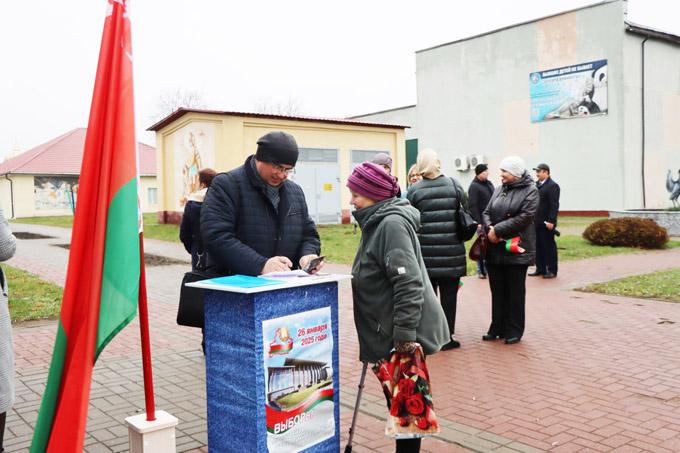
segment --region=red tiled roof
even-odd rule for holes
[[[80,173],[86,133],[87,128],[77,128],[5,161],[0,164],[0,175],[11,173],[18,174],[65,175],[79,175]],[[145,144],[138,142],[140,158],[140,174],[156,176],[156,165],[155,148]]]
[[[157,131],[186,114],[191,112],[198,113],[219,114],[219,115],[251,117],[271,119],[292,120],[300,121],[319,122],[334,124],[341,124],[361,126],[401,129],[409,128],[409,126],[363,121],[344,118],[324,118],[300,116],[294,116],[263,113],[224,111],[186,108],[180,108],[148,128],[147,131]]]

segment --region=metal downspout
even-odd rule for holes
[[[11,208],[11,217],[9,218],[13,219],[14,217],[14,208],[13,189],[13,182],[9,177],[10,173],[6,173],[4,176],[10,183],[10,198],[11,204],[10,202]]]
[[[646,208],[646,195],[645,172],[645,98],[645,44],[649,37],[645,37],[641,44],[641,170],[642,192],[642,200],[643,208]]]

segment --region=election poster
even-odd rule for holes
[[[335,435],[333,373],[333,341],[330,306],[278,318],[263,321],[263,346],[267,439],[267,445],[270,452],[296,452],[306,449]]]
[[[579,118],[606,114],[608,110],[607,95],[607,59],[589,62],[531,73],[529,77],[531,108],[531,122],[539,122],[569,118]]]

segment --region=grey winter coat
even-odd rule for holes
[[[539,198],[537,188],[529,173],[525,171],[522,177],[513,183],[501,186],[495,189],[490,201],[483,213],[484,225],[493,226],[496,234],[500,238],[509,240],[519,235],[520,241],[520,246],[525,249],[525,253],[520,254],[506,251],[504,242],[493,244],[489,243],[486,259],[486,263],[498,265],[534,265],[536,236],[533,220],[537,211]]]
[[[416,232],[419,225],[419,212],[403,199],[391,198],[352,212],[362,231],[362,237],[352,268],[352,281],[355,323],[359,339],[361,361],[375,362],[388,356],[394,341],[418,341],[426,354],[436,353],[450,339],[445,315],[430,283],[420,249]]]
[[[420,213],[421,227],[418,231],[418,237],[425,264],[430,278],[449,278],[466,276],[466,252],[464,243],[457,235],[457,223],[456,210],[461,202],[467,209],[467,201],[463,188],[450,177],[441,175],[434,179],[424,179],[411,186],[407,195],[408,200]]]
[[[2,292],[0,295],[0,413],[6,412],[12,407],[14,400],[14,356],[12,338],[11,324],[8,307],[8,286],[4,272],[0,268],[0,277]],[[16,247],[16,240],[11,231],[8,223],[4,216],[2,209],[0,209],[0,261],[5,261],[9,259],[14,255]]]

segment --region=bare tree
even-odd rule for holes
[[[255,103],[254,110],[257,113],[291,116],[296,116],[300,114],[302,102],[297,98],[290,95],[286,100],[275,100],[270,97],[258,99]]]
[[[157,121],[169,115],[180,108],[189,108],[198,109],[205,108],[205,103],[202,95],[197,89],[177,88],[168,90],[160,94],[156,103],[155,112],[151,121]]]

